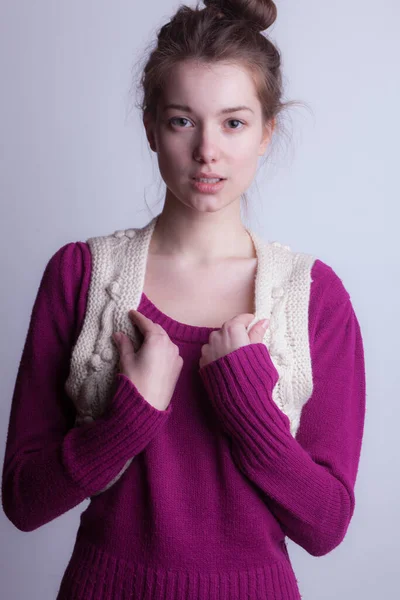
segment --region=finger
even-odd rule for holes
[[[131,309],[128,314],[132,321],[139,329],[143,334],[153,332],[158,329],[155,323],[150,319],[138,311],[133,309]]]
[[[269,325],[269,319],[264,319],[259,321],[253,326],[248,334],[251,343],[262,342],[266,331]]]
[[[120,362],[126,355],[135,355],[134,347],[130,339],[127,335],[122,332],[112,333],[112,336],[116,344],[118,349]]]
[[[253,319],[255,315],[251,313],[244,313],[237,315],[231,319],[225,322],[223,325],[224,326],[228,324],[236,323],[240,323],[247,327],[251,322]]]

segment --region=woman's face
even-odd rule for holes
[[[158,111],[156,124],[145,118],[144,122],[150,146],[157,154],[160,173],[167,186],[167,198],[177,200],[192,208],[202,211],[217,210],[235,201],[240,201],[241,194],[247,190],[255,175],[258,164],[258,157],[263,155],[273,133],[273,125],[263,128],[261,108],[251,76],[245,69],[239,66],[219,63],[215,65],[201,65],[191,62],[182,62],[175,67],[168,80]],[[216,173],[226,179],[220,191],[204,193],[194,188],[192,178],[201,171]],[[229,109],[239,106],[249,107],[234,111]],[[169,107],[172,103],[181,107]]]

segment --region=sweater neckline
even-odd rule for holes
[[[149,318],[163,327],[170,337],[176,339],[188,342],[199,343],[207,343],[211,332],[220,329],[216,327],[196,326],[177,321],[159,309],[143,291],[142,292],[141,299],[137,310]]]

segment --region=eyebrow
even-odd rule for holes
[[[240,105],[238,106],[229,108],[225,108],[221,110],[218,114],[223,114],[236,112],[244,110],[246,110],[250,111],[254,113],[254,112],[251,108],[244,105]],[[186,112],[193,112],[191,108],[190,107],[186,105],[182,105],[174,103],[169,103],[171,104],[168,104],[163,107],[163,111],[165,111],[169,109],[175,109],[182,110]]]

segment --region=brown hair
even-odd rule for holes
[[[241,64],[247,69],[253,78],[262,109],[263,125],[275,119],[276,129],[285,133],[280,117],[284,109],[297,102],[282,102],[283,97],[280,50],[261,32],[267,29],[275,22],[277,15],[276,4],[271,0],[204,0],[205,8],[199,8],[199,2],[194,9],[182,4],[172,19],[159,29],[156,47],[152,49],[140,76],[139,89],[142,93],[142,97],[137,106],[143,113],[147,112],[155,119],[163,88],[163,83],[176,64],[188,60],[207,65],[219,62]],[[243,193],[243,198],[247,210],[247,196]]]

